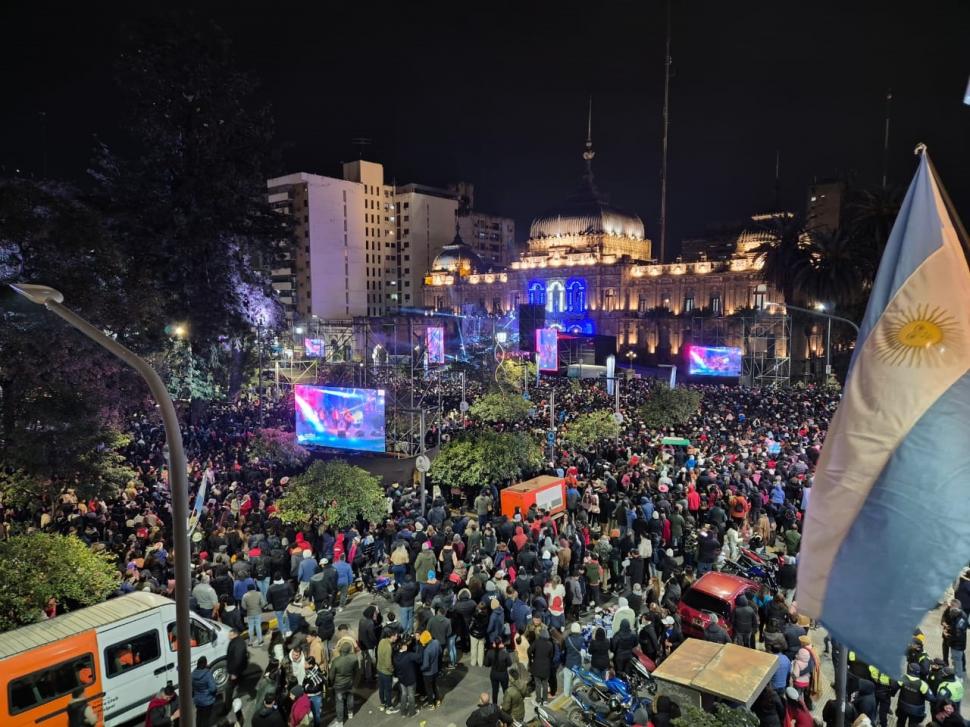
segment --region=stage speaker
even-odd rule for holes
[[[519,349],[522,351],[535,352],[535,330],[545,327],[545,307],[541,305],[524,304],[520,304],[518,312],[519,320]]]
[[[594,335],[595,365],[606,365],[606,359],[611,355],[616,355],[617,349],[616,345],[617,337],[612,335]]]

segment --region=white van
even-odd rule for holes
[[[74,690],[80,686],[106,727],[113,727],[145,714],[149,701],[169,681],[177,683],[176,607],[172,599],[146,592],[138,592],[119,597],[100,604],[0,634],[0,724],[11,727],[42,724],[46,727],[63,727],[67,725],[67,705]],[[226,657],[230,628],[192,613],[191,644],[193,669],[200,657],[206,656],[220,690],[227,682]],[[180,695],[180,699],[190,699],[192,695]]]

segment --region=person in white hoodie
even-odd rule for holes
[[[624,620],[630,624],[634,624],[638,623],[638,616],[629,605],[628,600],[624,597],[618,598],[618,607],[613,616],[612,625],[612,633],[615,634],[619,631],[620,625]]]

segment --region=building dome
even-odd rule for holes
[[[643,222],[637,215],[617,210],[591,194],[575,194],[561,205],[540,215],[533,220],[530,229],[530,239],[572,236],[599,235],[603,234],[640,240],[644,239],[645,231]]]
[[[591,134],[591,109],[584,155],[585,169],[580,186],[565,202],[535,218],[531,223],[529,240],[538,240],[560,237],[591,236],[609,236],[639,241],[645,240],[645,230],[643,222],[637,215],[621,211],[610,206],[599,192],[594,182],[592,170],[592,162],[594,155]]]
[[[466,244],[456,235],[455,241],[451,244],[443,247],[441,251],[435,258],[432,265],[432,271],[456,273],[462,277],[472,274],[485,272],[486,266],[476,252]]]

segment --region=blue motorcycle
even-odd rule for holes
[[[622,716],[622,721],[629,725],[638,724],[646,724],[649,719],[649,710],[652,700],[648,698],[643,698],[636,695],[625,680],[617,676],[605,679],[588,670],[581,667],[570,667],[573,674],[590,692],[596,698],[592,701],[603,704],[608,709],[607,714],[616,714]]]

